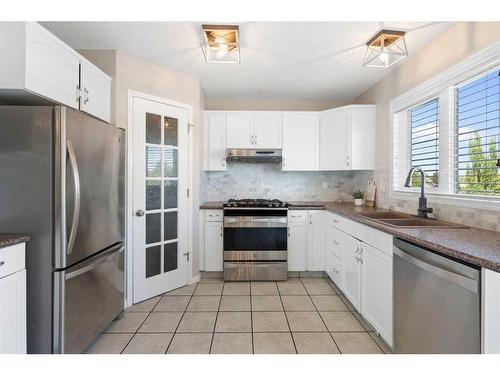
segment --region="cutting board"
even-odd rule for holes
[[[373,177],[371,177],[368,182],[366,195],[365,200],[365,205],[369,207],[373,207],[375,204],[376,184],[376,179]]]

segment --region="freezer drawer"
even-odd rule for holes
[[[123,309],[124,299],[124,247],[121,243],[75,266],[63,271],[54,273],[54,286],[55,290],[54,307],[54,353],[82,353]]]

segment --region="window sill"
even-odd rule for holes
[[[429,204],[438,204],[468,208],[495,211],[500,211],[500,197],[481,197],[461,196],[454,194],[449,194],[433,192],[427,192],[425,194]],[[391,198],[396,199],[417,202],[421,192],[405,191],[391,191]]]

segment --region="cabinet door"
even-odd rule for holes
[[[254,118],[254,132],[255,148],[262,149],[282,149],[282,114],[256,114]]]
[[[288,244],[287,242],[288,250],[288,271],[306,271],[306,222],[299,222],[289,222],[288,227]]]
[[[226,138],[227,148],[254,148],[254,135],[253,130],[254,118],[253,114],[245,113],[240,114],[228,113],[226,117],[227,119],[227,123]]]
[[[23,270],[0,279],[0,354],[21,354],[26,353],[26,271]]]
[[[392,257],[368,245],[363,243],[362,246],[363,251],[362,256],[363,262],[362,266],[361,313],[367,320],[392,347],[393,342],[392,303]]]
[[[319,154],[318,145],[319,129],[319,119],[317,114],[294,114],[288,113],[283,116],[283,170],[288,171],[304,171],[319,170],[319,165],[318,160]]]
[[[55,101],[76,109],[78,109],[78,99],[77,95],[79,84],[79,71],[80,63],[78,54],[45,29],[36,23],[29,22],[26,26],[26,53],[25,60],[26,64],[25,81],[25,85],[26,89]]]
[[[308,238],[307,255],[307,263],[306,270],[311,271],[325,271],[325,210],[310,210],[308,217],[308,230],[307,234]]]
[[[320,127],[320,170],[345,170],[351,168],[350,163],[351,142],[350,139],[350,110],[326,112],[321,114]]]
[[[361,264],[360,262],[361,242],[349,236],[348,239],[346,236],[346,243],[343,249],[343,292],[357,310],[360,310],[361,277]]]
[[[205,132],[204,136],[205,142],[205,170],[214,171],[225,171],[226,169],[225,155],[226,151],[226,118],[225,114],[217,113],[205,113],[205,122],[204,126]]]
[[[358,108],[354,107],[352,110],[351,131],[351,144],[353,145],[351,153],[351,168],[359,170],[370,170],[375,169],[375,145],[376,111],[375,106],[369,106]]]
[[[87,61],[82,59],[81,62],[81,87],[80,110],[92,115],[106,122],[110,122],[111,108],[111,78],[94,65]]]
[[[205,251],[205,271],[223,271],[223,226],[222,222],[205,222],[205,241],[204,245]]]

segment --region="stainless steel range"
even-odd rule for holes
[[[277,200],[250,199],[238,200],[230,199],[224,206],[224,280],[285,280],[287,276],[287,217],[288,205],[284,202]]]

